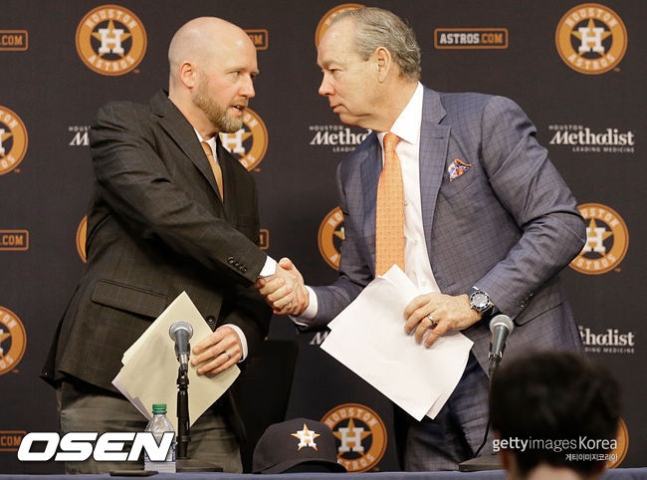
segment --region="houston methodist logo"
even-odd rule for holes
[[[268,136],[267,129],[263,121],[258,114],[246,107],[243,114],[243,128],[234,133],[227,134],[221,132],[220,137],[224,147],[231,152],[248,171],[254,170],[261,162],[265,155],[268,145]]]
[[[0,305],[0,375],[5,374],[17,366],[25,353],[27,340],[26,332],[24,326],[16,314]]]
[[[582,251],[570,264],[572,268],[581,273],[595,275],[607,273],[617,267],[625,257],[629,243],[629,235],[627,225],[617,212],[604,205],[592,203],[578,206],[580,214],[589,222],[586,229],[587,239]]]
[[[337,457],[340,464],[344,465],[349,472],[363,472],[375,467],[379,462],[385,453],[387,441],[386,427],[381,418],[372,409],[360,404],[343,404],[331,410],[322,418],[321,422],[327,425],[332,431],[337,441]]]
[[[318,244],[320,252],[326,262],[334,269],[338,269],[340,258],[340,244],[345,238],[345,233],[343,224],[344,220],[342,211],[338,206],[328,213],[320,225],[318,233]]]
[[[315,33],[315,45],[318,45],[320,40],[330,26],[332,19],[339,14],[347,11],[359,9],[365,6],[361,4],[350,3],[346,4],[342,4],[328,11],[322,18],[318,24]]]
[[[82,19],[77,28],[76,35],[76,45],[78,54],[87,67],[99,74],[110,76],[116,76],[125,74],[135,69],[142,60],[146,52],[147,42],[147,35],[141,20],[131,11],[120,6],[114,5],[103,5],[92,10]]]
[[[0,105],[0,175],[3,175],[15,169],[24,158],[27,150],[28,142],[27,130],[23,122],[17,114],[4,106]]]
[[[586,3],[573,8],[564,15],[558,25],[556,32],[556,47],[561,58],[571,69],[584,74],[601,74],[613,69],[619,64],[626,52],[628,39],[626,29],[622,20],[614,11],[603,5],[592,3]]]

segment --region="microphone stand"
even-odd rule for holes
[[[489,359],[489,375],[490,383],[491,383],[493,376],[499,365],[502,358],[502,355],[490,354]]]
[[[483,441],[472,459],[459,463],[459,471],[464,472],[468,472],[492,470],[497,470],[504,469],[498,455],[494,453],[478,457],[480,452],[487,442],[490,428],[490,419],[488,414],[488,418]],[[502,359],[505,343],[500,354],[490,352],[488,359],[489,361],[488,373],[490,387],[494,375]]]
[[[188,372],[180,365],[178,372],[177,384],[178,388],[177,397],[177,409],[178,429],[176,455],[176,472],[222,472],[223,468],[218,465],[188,458],[188,444],[190,440],[190,426],[189,413],[188,390],[189,379],[188,378]]]
[[[176,456],[177,460],[183,460],[188,458],[187,454],[188,444],[190,440],[190,425],[188,407],[188,386],[189,382],[187,372],[180,366],[178,369],[178,374],[177,383],[178,387],[177,398],[177,410],[178,428]]]

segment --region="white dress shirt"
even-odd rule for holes
[[[390,131],[395,134],[401,139],[396,146],[396,152],[400,160],[402,172],[405,198],[405,273],[418,288],[421,294],[439,291],[430,263],[424,233],[420,184],[420,165],[419,161],[420,135],[422,121],[423,87],[419,82],[412,97],[393,125]],[[316,294],[308,287],[310,294],[309,298],[310,302],[308,307],[300,317],[291,317],[296,324],[306,325],[298,319],[311,319],[315,317],[318,309]],[[384,163],[384,150],[383,139],[387,132],[380,132],[377,136],[382,148],[382,160]]]

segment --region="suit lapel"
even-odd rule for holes
[[[377,189],[380,174],[383,167],[381,151],[376,133],[372,133],[368,148],[359,153],[364,157],[360,159],[361,165],[361,176],[362,192],[364,219],[363,225],[364,235],[367,239],[375,238]],[[373,268],[375,259],[375,242],[373,241],[368,244],[372,260],[371,268]]]
[[[153,97],[150,102],[152,112],[158,116],[160,125],[169,135],[188,158],[193,162],[196,167],[205,177],[219,198],[217,184],[208,160],[200,143],[194,129],[182,114],[168,98],[166,92],[161,91]],[[223,178],[225,178],[225,171],[223,168]]]
[[[425,88],[423,104],[419,159],[420,165],[420,185],[422,214],[427,250],[431,256],[431,233],[435,211],[437,197],[443,179],[451,127],[438,124],[445,117],[446,113],[439,96],[436,92]]]

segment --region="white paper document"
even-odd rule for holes
[[[465,369],[473,342],[459,332],[444,335],[429,348],[417,343],[413,335],[407,335],[404,330],[404,309],[419,293],[413,282],[395,265],[384,275],[373,280],[348,307],[329,324],[330,332],[321,348],[362,378],[419,421],[426,415],[434,419],[458,383]]]
[[[169,335],[169,328],[174,321],[182,320],[190,323],[193,328],[193,335],[190,341],[192,345],[211,334],[211,330],[187,294],[182,292],[123,355],[122,361],[123,367],[112,382],[138,409],[149,420],[152,416],[152,404],[157,403],[167,403],[167,416],[177,432],[177,382],[179,363],[176,358],[174,341]],[[196,372],[196,368],[189,363],[188,377],[189,381],[188,389],[190,425],[230,387],[240,373],[239,367],[235,366],[214,377],[199,376]]]

